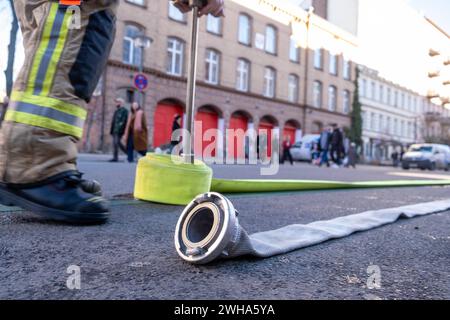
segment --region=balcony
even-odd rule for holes
[[[428,77],[431,78],[435,78],[440,76],[440,71],[431,71],[429,72],[428,73]]]
[[[437,93],[437,92],[433,90],[429,90],[427,93],[427,98],[430,99],[439,98],[439,93]]]
[[[431,49],[429,51],[429,56],[432,57],[439,56],[440,54],[441,53],[437,50]]]

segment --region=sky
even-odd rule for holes
[[[409,5],[415,9],[424,13],[428,17],[435,22],[450,34],[450,0],[405,0]],[[300,4],[305,0],[284,0],[294,4]]]
[[[437,23],[443,29],[450,33],[450,0],[391,0],[394,1],[402,1],[406,2],[417,11],[421,11],[428,17]],[[0,101],[5,93],[5,79],[3,71],[6,67],[7,49],[9,41],[10,18],[9,1],[5,0],[0,0]],[[19,50],[16,56],[17,63],[14,70],[16,71],[20,68],[20,64],[23,58],[23,51],[20,45],[18,45]],[[294,4],[300,4],[304,0],[280,0],[290,2]],[[21,42],[20,36],[17,42]]]

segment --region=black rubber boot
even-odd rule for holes
[[[56,175],[43,181],[38,183],[22,185],[4,184],[0,184],[0,203],[9,206],[17,206],[30,211],[46,218],[72,223],[83,224],[91,224],[104,222],[108,219],[109,215],[108,201],[100,196],[94,195],[99,193],[99,184],[94,188],[86,188],[87,181],[82,179],[82,174],[76,171],[71,171]]]

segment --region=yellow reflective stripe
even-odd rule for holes
[[[6,112],[5,119],[7,121],[12,121],[28,125],[40,127],[48,129],[62,133],[74,136],[81,139],[84,130],[76,126],[72,126],[62,122],[41,116],[15,111],[9,110]]]
[[[50,87],[53,82],[57,66],[64,48],[67,39],[68,31],[68,20],[71,16],[71,13],[68,11],[66,11],[61,29],[59,38],[57,44],[50,61],[47,71],[41,95],[47,96],[50,91]]]
[[[27,92],[33,92],[38,71],[43,57],[49,42],[53,25],[59,5],[58,3],[52,3],[51,7],[44,29],[39,47],[35,54],[34,61],[31,70],[27,87]]]
[[[11,97],[11,101],[23,102],[37,105],[54,109],[74,116],[78,117],[83,120],[85,120],[87,115],[87,111],[81,107],[77,105],[65,102],[54,98],[37,96],[32,94],[17,91],[13,91]]]

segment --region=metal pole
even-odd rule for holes
[[[198,47],[198,34],[199,28],[198,17],[199,7],[201,7],[201,1],[191,0],[189,4],[193,7],[192,14],[191,46],[190,55],[190,62],[187,83],[186,112],[187,118],[185,126],[185,133],[189,137],[183,136],[183,155],[186,163],[194,163],[195,157],[192,146],[195,141],[194,136],[193,124],[194,124],[195,104],[197,69],[197,63],[198,59],[197,55]]]
[[[145,49],[143,45],[141,48],[140,46],[141,53],[141,57],[139,67],[139,74],[143,74],[144,65],[143,67],[144,61],[144,55]],[[143,94],[142,90],[139,89],[138,92],[138,102],[142,109],[144,109],[144,107],[143,102],[144,104],[143,98]]]

